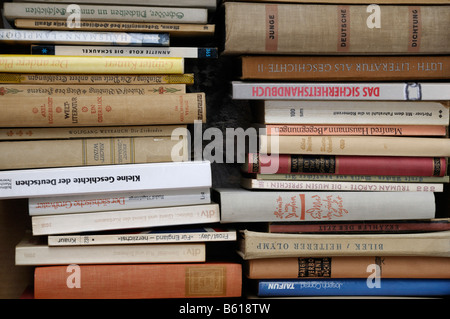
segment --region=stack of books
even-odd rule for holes
[[[241,233],[239,252],[248,266],[247,276],[258,283],[257,295],[261,297],[318,295],[449,295],[449,219],[439,219],[435,204],[435,193],[441,192],[448,182],[447,158],[450,154],[450,141],[447,136],[450,93],[449,39],[448,35],[450,7],[445,1],[434,5],[415,3],[396,5],[350,4],[340,0],[333,4],[307,4],[294,0],[288,4],[262,0],[249,2],[225,1],[225,54],[239,56],[241,60],[241,79],[232,83],[232,99],[252,102],[259,135],[259,148],[250,151],[243,169],[242,189],[217,189],[214,194],[220,202],[222,222],[251,223]],[[250,228],[252,223],[262,223],[265,228],[255,231]]]
[[[206,93],[193,92],[194,73],[185,73],[185,59],[217,58],[215,48],[169,47],[171,37],[212,35],[215,26],[208,24],[208,11],[214,10],[215,1],[190,1],[192,7],[161,6],[156,1],[154,7],[147,2],[141,6],[117,6],[85,3],[71,4],[9,2],[4,4],[3,16],[13,27],[0,30],[0,42],[8,45],[9,54],[0,55],[0,88],[2,103],[0,155],[0,183],[2,199],[27,198],[32,228],[29,235],[16,246],[16,266],[35,266],[34,298],[162,298],[235,297],[241,295],[241,264],[209,257],[206,244],[235,242],[236,231],[217,227],[220,220],[219,206],[211,201],[210,190],[212,183],[210,162],[191,160],[189,127],[192,123],[206,121]],[[174,0],[171,5],[181,4]]]

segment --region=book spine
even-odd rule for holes
[[[150,99],[145,96],[112,96],[108,95],[92,96],[78,96],[73,94],[64,96],[15,97],[10,95],[2,96],[2,102],[3,114],[0,125],[4,127],[68,127],[91,126],[139,125],[187,124],[196,121],[204,122],[206,118],[206,102],[204,93],[188,93],[184,94],[156,95]]]
[[[35,216],[31,216],[32,224],[32,231],[34,236],[56,234],[65,234],[94,231],[125,229],[132,229],[150,227],[181,225],[187,225],[205,223],[216,223],[220,221],[219,205],[215,204],[205,204],[203,205],[194,205],[143,209],[101,212],[91,212],[83,214],[71,214]]]
[[[448,0],[377,0],[376,3],[381,4],[448,4]],[[268,3],[266,2],[293,3],[307,3],[310,1],[300,0],[247,0],[246,2],[261,2]],[[371,0],[346,0],[345,3],[364,4],[372,4],[375,3]],[[342,0],[314,0],[314,3],[325,3],[323,4],[332,3],[342,3]],[[44,0],[32,0],[35,1],[46,1]],[[63,0],[64,2],[69,0]]]
[[[433,79],[440,80],[450,78],[450,56],[444,56],[321,56],[308,56],[296,57],[274,56],[243,56],[242,61],[242,72],[241,79],[246,80],[323,81],[382,81],[429,80]]]
[[[124,45],[147,46],[169,46],[170,42],[170,37],[168,33],[151,33],[147,34],[143,33],[111,32],[77,31],[47,30],[36,30],[2,29],[0,32],[0,42],[11,44],[33,44],[50,43],[65,44],[88,45]]]
[[[169,57],[192,58],[218,58],[218,53],[217,48],[201,47],[128,47],[106,46],[70,46],[48,45],[32,45],[31,50],[31,54],[38,55],[72,56],[120,56],[143,57]]]
[[[367,278],[370,273],[366,271],[370,265],[377,265],[379,269],[380,278],[445,278],[450,279],[450,259],[443,257],[412,257],[408,256],[402,257],[393,256],[379,257],[352,257],[337,257],[315,257],[281,258],[255,259],[247,261],[248,267],[248,271],[247,276],[252,279],[279,279],[324,278]]]
[[[132,0],[127,2],[127,5],[137,5],[169,7],[187,7],[202,8],[215,9],[217,5],[215,0],[169,0],[162,2],[158,0]],[[65,3],[70,4],[74,1],[70,0],[34,0],[28,1],[26,2],[43,3]],[[124,3],[119,0],[95,0],[95,4],[103,4],[110,5],[115,4],[119,5]],[[90,0],[77,0],[77,3],[85,3],[89,4],[93,2]],[[13,2],[22,2],[19,0],[13,0]],[[435,1],[440,1],[438,0],[432,0]],[[431,0],[424,0],[429,1]]]
[[[366,279],[335,279],[331,280],[311,279],[285,280],[259,280],[258,287],[258,297],[281,296],[287,297],[290,296],[435,296],[448,295],[450,292],[450,280],[444,279],[380,279],[379,286],[375,286],[372,282],[373,287],[369,287]]]
[[[90,57],[64,56],[26,55],[0,55],[0,72],[23,73],[58,73],[66,74],[75,73],[94,74],[98,73],[103,74],[182,74],[184,71],[184,58],[161,58],[155,57],[151,58],[133,57]]]
[[[259,136],[260,144],[259,152],[265,154],[276,154],[335,155],[381,156],[404,156],[419,157],[425,155],[435,157],[450,157],[450,140],[445,138],[409,137],[353,136],[282,136],[269,138],[264,135]]]
[[[278,135],[282,136],[289,135],[310,135],[329,136],[327,135],[342,136],[352,135],[361,136],[432,136],[445,136],[447,133],[447,125],[360,125],[342,125],[338,124],[334,125],[318,124],[296,124],[292,125],[280,124],[268,124],[266,127],[266,135]]]
[[[259,180],[282,180],[305,181],[337,181],[350,182],[354,181],[361,182],[381,182],[388,183],[386,182],[407,183],[449,183],[450,179],[448,175],[441,177],[406,176],[399,176],[377,175],[373,176],[367,175],[340,175],[318,174],[256,174],[256,178]]]
[[[171,7],[131,6],[126,7],[114,5],[100,5],[78,4],[79,8],[70,10],[66,4],[44,3],[8,3],[4,5],[4,17],[8,20],[12,20],[20,18],[53,18],[67,20],[74,12],[80,14],[85,20],[104,21],[133,21],[137,22],[190,23],[207,23],[207,9],[203,8]]]
[[[225,4],[225,53],[232,54],[289,54],[293,55],[300,54],[320,55],[337,54],[376,55],[387,55],[448,54],[450,41],[444,32],[440,32],[435,30],[447,30],[450,26],[448,18],[449,6],[414,5],[381,5],[377,7],[378,18],[367,23],[367,19],[374,18],[367,10],[367,5],[337,4],[308,4],[236,3],[230,2]],[[386,41],[386,34],[397,41]],[[380,24],[380,16],[382,21],[382,28]],[[312,25],[318,26],[311,29]],[[399,25],[405,26],[399,29]]]
[[[78,22],[69,23],[65,20],[41,19],[31,19],[14,19],[14,26],[18,29],[56,30],[67,31],[73,30],[73,26],[79,31],[95,31],[102,32],[106,31],[111,32],[152,32],[167,33],[171,37],[206,37],[213,36],[215,32],[215,24],[198,24],[164,23],[158,23],[109,21],[92,21],[82,20]]]
[[[402,83],[398,82],[390,83],[367,83],[363,82],[345,83],[332,82],[328,83],[323,82],[313,83],[283,83],[279,82],[269,83],[262,82],[258,83],[252,82],[232,81],[232,98],[239,100],[343,100],[376,101],[444,101],[450,99],[450,84],[444,82],[436,83],[420,83],[416,82],[408,83]]]
[[[320,190],[329,191],[354,191],[377,192],[443,192],[443,184],[407,183],[383,183],[377,182],[373,183],[367,182],[333,182],[311,181],[283,181],[279,180],[268,181],[252,179],[242,179],[241,186],[248,189],[267,190],[311,190],[316,191]]]
[[[175,206],[207,204],[211,202],[210,197],[210,189],[205,187],[203,188],[193,188],[177,190],[173,189],[129,193],[111,194],[101,194],[78,196],[67,196],[48,197],[30,198],[28,201],[28,211],[30,216],[61,214],[90,212],[109,211],[129,209],[138,209]]]
[[[351,124],[356,125],[361,124],[396,125],[448,125],[449,121],[449,107],[437,102],[419,102],[415,101],[385,102],[330,101],[264,101],[264,120],[266,124]]]
[[[219,198],[221,206],[221,222],[298,222],[321,221],[358,220],[425,219],[435,217],[435,201],[433,192],[357,192],[321,191],[293,191],[295,190],[272,192],[253,192],[249,190],[243,190],[239,192],[221,192]]]
[[[264,174],[266,166],[269,166],[271,173],[282,174],[325,174],[348,175],[378,175],[401,176],[419,176],[442,177],[446,175],[447,171],[447,157],[411,157],[407,156],[403,157],[389,156],[336,156],[330,155],[318,156],[312,155],[280,154],[276,156],[264,154],[248,153],[248,159],[247,173],[257,173]],[[277,171],[273,173],[272,167],[278,167]]]
[[[6,73],[0,73],[0,83],[45,84],[94,84],[98,85],[105,84],[112,84],[116,85],[129,84],[144,84],[148,85],[161,84],[183,84],[192,85],[194,82],[194,77],[192,73],[184,74],[130,74],[68,74],[60,73],[48,74]]]
[[[79,195],[96,193],[146,191],[151,190],[180,189],[200,187],[211,187],[211,170],[209,162],[187,161],[188,162],[137,164],[108,165],[55,168],[46,168],[22,170],[9,170],[0,172],[1,199],[12,198],[49,197],[63,195]]]

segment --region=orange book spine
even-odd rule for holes
[[[36,267],[35,272],[35,299],[142,299],[165,298],[201,298],[224,297],[241,297],[242,273],[241,264],[229,263],[204,263],[202,264],[141,264],[119,265],[93,265],[65,266]]]

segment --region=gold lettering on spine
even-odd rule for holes
[[[338,29],[337,52],[349,52],[350,48],[350,6],[337,6]]]
[[[408,49],[409,52],[420,52],[421,27],[420,7],[416,6],[410,6],[409,9],[409,27],[410,33]]]
[[[266,13],[266,32],[265,47],[266,51],[278,51],[278,5],[270,4],[271,5],[266,5],[265,9]]]

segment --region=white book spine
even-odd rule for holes
[[[94,166],[33,169],[4,171],[0,172],[0,199],[14,198],[49,197],[67,195],[96,194],[111,192],[125,192],[190,188],[203,187],[211,187],[211,170],[210,163],[206,161],[194,161],[190,162],[178,162],[139,164],[107,165]]]
[[[390,83],[386,82],[374,83],[299,83],[263,83],[232,81],[232,99],[255,100],[338,100],[403,101],[408,100],[415,101],[426,100],[437,101],[450,99],[450,83],[406,83],[396,82]]]
[[[79,213],[92,212],[151,208],[190,205],[210,204],[210,188],[204,188],[195,188],[158,190],[145,192],[102,194],[93,195],[75,196],[41,197],[31,198],[28,201],[29,216],[60,214]]]
[[[435,217],[435,200],[433,192],[371,192],[285,191],[263,191],[257,192],[249,190],[220,190],[218,195],[220,195],[221,223],[238,222],[285,222],[359,220],[426,219]]]
[[[50,215],[40,216],[32,216],[32,231],[34,236],[43,235],[97,231],[121,229],[133,229],[149,227],[184,225],[207,223],[215,223],[220,221],[220,213],[218,204],[207,204],[203,205],[197,205],[157,208],[133,210],[114,211],[104,212],[95,212],[75,214]]]
[[[351,124],[360,125],[364,124],[415,125],[448,125],[449,121],[449,108],[438,102],[396,101],[330,101],[278,101],[273,100],[264,102],[264,120],[266,124]]]

